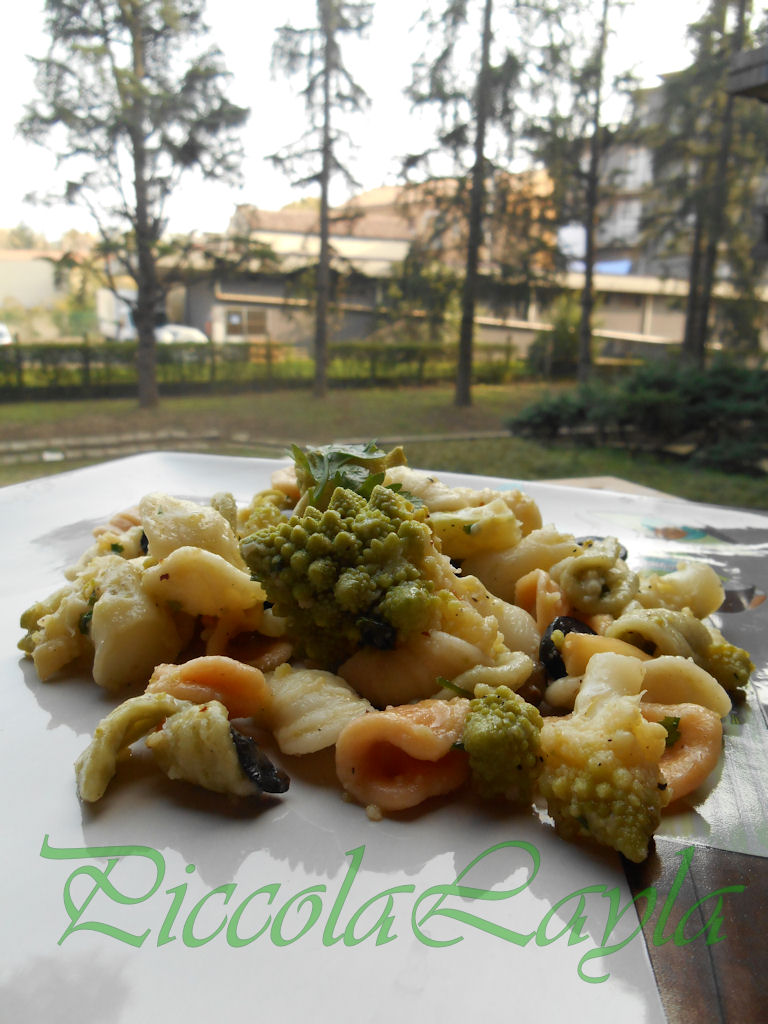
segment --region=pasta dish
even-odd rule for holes
[[[695,791],[715,771],[722,753],[722,720],[743,694],[753,668],[748,653],[730,643],[708,619],[723,603],[722,581],[708,564],[684,560],[672,572],[636,572],[616,537],[576,537],[544,521],[535,502],[524,491],[449,487],[434,475],[409,467],[401,447],[386,452],[371,444],[293,450],[293,462],[274,471],[269,487],[240,505],[230,493],[217,493],[204,503],[153,491],[94,531],[93,540],[55,592],[23,612],[20,648],[31,658],[41,681],[53,681],[68,669],[82,666],[116,701],[74,766],[78,793],[83,802],[100,801],[133,745],[143,741],[167,776],[238,798],[285,799],[291,783],[282,760],[333,748],[338,785],[373,820],[459,793],[515,808],[538,806],[563,838],[606,845],[633,861],[643,861],[666,808]]]

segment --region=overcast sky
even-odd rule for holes
[[[303,107],[293,94],[298,85],[274,80],[269,67],[275,28],[290,18],[299,27],[310,22],[315,0],[293,0],[279,5],[269,0],[212,0],[207,7],[212,40],[223,52],[226,66],[233,75],[229,98],[252,109],[243,138],[247,156],[244,167],[245,185],[239,190],[190,182],[175,198],[169,210],[172,231],[224,231],[237,202],[251,202],[264,208],[277,208],[312,192],[293,189],[264,158],[294,140],[301,131]],[[46,54],[42,0],[29,0],[6,13],[0,43],[0,142],[2,186],[0,190],[0,227],[12,227],[22,222],[56,240],[69,226],[89,230],[89,220],[73,207],[40,208],[23,202],[25,194],[55,186],[57,172],[51,155],[16,138],[14,130],[26,103],[34,97],[33,71],[28,57]],[[349,122],[358,148],[353,170],[365,189],[397,181],[397,155],[411,150],[424,130],[401,95],[410,77],[410,63],[415,54],[409,31],[421,6],[418,0],[379,0],[364,60],[350,68],[373,102],[369,111]],[[614,62],[636,66],[644,84],[655,84],[659,74],[684,67],[688,60],[685,26],[707,9],[706,0],[638,0],[615,20],[611,51]],[[346,198],[339,190],[334,200]]]

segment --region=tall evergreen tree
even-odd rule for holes
[[[158,400],[154,328],[163,290],[157,269],[158,248],[165,226],[165,205],[184,175],[194,169],[210,179],[234,180],[242,157],[238,134],[249,111],[230,102],[223,91],[228,77],[219,50],[199,47],[207,31],[203,21],[203,0],[45,0],[45,14],[50,46],[46,57],[36,60],[38,97],[28,107],[19,128],[26,137],[53,149],[70,170],[65,192],[57,199],[86,206],[97,224],[104,250],[137,284],[134,318],[138,336],[138,395],[141,406],[152,406]]]
[[[341,40],[344,35],[362,36],[370,25],[373,3],[356,0],[317,0],[317,24],[301,29],[286,25],[279,29],[273,52],[274,66],[290,75],[301,75],[306,82],[302,90],[310,126],[298,142],[272,157],[274,162],[285,169],[297,185],[318,184],[320,191],[319,227],[319,253],[317,266],[314,351],[314,394],[320,398],[327,392],[327,376],[328,313],[331,287],[330,214],[329,190],[333,176],[340,173],[352,186],[357,184],[340,157],[340,150],[347,136],[336,128],[334,118],[336,113],[363,112],[368,102],[365,92],[353,79],[342,61]]]
[[[452,221],[459,226],[466,247],[455,403],[460,406],[470,405],[475,318],[481,257],[492,263],[493,247],[489,245],[489,210],[519,217],[524,214],[520,204],[510,203],[509,177],[520,149],[524,123],[537,90],[543,52],[555,36],[562,41],[560,53],[564,59],[567,47],[559,25],[580,0],[564,0],[557,4],[542,0],[445,0],[429,7],[422,18],[429,38],[424,53],[415,64],[408,94],[415,108],[431,108],[438,114],[435,144],[404,159],[404,174],[434,177],[436,167],[442,167],[433,195],[439,209],[434,228],[448,234]],[[538,252],[537,260],[520,259],[518,270],[542,265],[540,257],[551,223],[542,215],[545,205],[540,195],[527,209],[539,222],[530,237]],[[498,237],[504,221],[493,217],[493,233]],[[514,253],[514,247],[497,244],[496,253]],[[419,197],[426,195],[423,182],[419,186]]]
[[[752,42],[748,0],[711,0],[703,17],[688,29],[694,45],[694,61],[686,70],[667,76],[657,94],[650,97],[652,109],[645,112],[647,140],[654,150],[654,186],[646,204],[646,242],[661,267],[685,263],[689,286],[682,354],[688,365],[703,366],[713,322],[711,311],[713,290],[717,279],[729,279],[737,288],[745,310],[754,308],[754,289],[761,273],[754,256],[759,196],[764,182],[768,127],[762,105],[727,93],[727,70],[735,52]],[[753,316],[739,316],[735,303],[729,303],[728,314],[732,321],[746,324]]]
[[[611,148],[622,139],[621,126],[606,124],[605,97],[608,91],[607,62],[611,17],[624,0],[583,0],[569,12],[564,39],[555,37],[544,51],[543,69],[547,72],[542,78],[536,107],[527,127],[534,158],[546,168],[553,182],[553,201],[556,223],[561,227],[580,227],[583,234],[583,257],[584,283],[581,289],[578,358],[578,376],[583,382],[590,377],[592,365],[593,316],[595,303],[594,270],[597,254],[599,224],[603,209],[621,183],[609,169]],[[631,77],[625,73],[611,81],[611,92],[617,97],[629,87]]]

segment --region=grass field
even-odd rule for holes
[[[327,443],[334,440],[404,441],[411,465],[493,475],[525,480],[594,476],[616,476],[691,500],[768,510],[768,479],[702,470],[674,460],[632,455],[625,451],[533,443],[506,435],[505,419],[544,394],[557,393],[557,385],[519,384],[474,387],[472,407],[456,409],[451,388],[336,390],[320,401],[304,391],[218,397],[164,399],[155,410],[142,410],[131,400],[13,404],[0,407],[1,484],[8,484],[98,461],[113,454],[156,447],[232,454],[277,455],[291,443]],[[23,442],[48,446],[47,460],[20,461],[10,450]],[[83,455],[84,444],[97,445],[91,455]]]

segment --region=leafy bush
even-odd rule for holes
[[[730,472],[763,472],[768,453],[768,370],[741,366],[720,359],[706,370],[698,371],[667,365],[646,365],[631,372],[612,387],[581,386],[561,397],[539,400],[505,423],[513,434],[544,440],[578,436],[581,442],[591,434],[595,444],[627,446],[632,450],[687,452],[697,463]]]
[[[580,310],[578,301],[573,294],[564,294],[557,299],[553,306],[551,319],[552,325],[551,330],[538,333],[528,349],[527,360],[529,372],[535,375],[550,378],[570,377],[575,375],[578,362]]]

